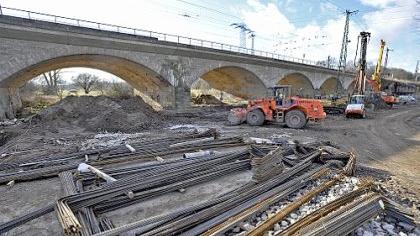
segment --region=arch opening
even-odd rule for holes
[[[334,77],[331,77],[324,81],[324,83],[320,86],[320,90],[321,96],[328,96],[339,95],[343,94],[344,90],[342,85],[338,78]]]
[[[212,96],[224,103],[234,103],[241,102],[260,97],[265,97],[267,89],[264,83],[252,72],[244,68],[233,66],[226,66],[224,67],[217,68],[207,72],[194,82],[191,87],[191,92],[193,97],[204,94]]]
[[[315,90],[310,80],[304,75],[300,73],[291,73],[279,80],[278,84],[281,85],[291,85],[292,87],[292,96],[298,96],[303,97],[310,98],[314,97],[315,93]]]
[[[84,54],[82,55],[74,55],[55,58],[38,63],[22,70],[18,72],[1,82],[0,87],[9,88],[16,88],[21,87],[27,82],[45,73],[61,69],[72,68],[88,68],[103,71],[112,74],[126,82],[141,94],[148,96],[151,99],[165,107],[173,105],[173,88],[171,84],[156,72],[138,63],[119,57],[104,55],[94,55]]]

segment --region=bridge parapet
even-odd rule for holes
[[[56,24],[62,24],[74,27],[85,28],[102,31],[115,32],[115,33],[124,34],[152,39],[156,39],[159,41],[175,43],[184,45],[195,46],[238,53],[267,58],[310,65],[332,69],[337,69],[337,66],[328,66],[317,63],[317,61],[300,58],[259,50],[251,49],[223,43],[200,39],[189,37],[146,30],[110,24],[91,21],[48,14],[0,6],[0,16],[8,16],[17,17],[34,21],[39,21],[48,22]]]

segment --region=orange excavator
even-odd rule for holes
[[[394,104],[398,103],[398,99],[395,96],[386,94],[386,93],[381,91],[381,79],[382,59],[385,45],[385,41],[381,39],[380,46],[379,55],[375,70],[370,80],[366,80],[372,88],[374,96],[379,97],[388,105],[392,107]]]
[[[271,94],[266,98],[249,101],[246,108],[235,108],[231,110],[228,116],[228,120],[231,125],[238,125],[245,122],[252,126],[260,126],[267,122],[272,122],[286,124],[286,127],[298,129],[305,127],[308,121],[318,121],[324,119],[326,115],[320,100],[312,99],[305,99],[291,96],[291,85],[283,85],[270,88]]]

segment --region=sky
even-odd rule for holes
[[[258,0],[121,0],[117,1],[85,0],[59,1],[55,0],[0,0],[1,6],[21,9],[124,26],[209,40],[239,46],[239,30],[230,25],[236,23],[244,23],[256,34],[255,41],[255,49],[312,60],[326,60],[328,56],[339,58],[345,20],[345,9],[359,11],[350,17],[349,31],[348,60],[354,60],[358,36],[361,31],[371,32],[372,36],[369,42],[367,56],[368,60],[375,64],[377,59],[380,39],[385,40],[386,46],[393,50],[389,54],[388,66],[401,68],[414,72],[417,60],[420,60],[420,4],[413,0]],[[251,48],[251,39],[247,38],[247,47]],[[68,72],[69,76],[76,70],[72,69]],[[104,72],[100,76],[112,76]]]

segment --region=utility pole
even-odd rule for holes
[[[245,48],[246,48],[246,36],[248,32],[252,32],[251,31],[247,26],[245,23],[232,23],[231,26],[234,26],[232,27],[240,29],[240,33],[239,37],[240,41],[240,47]]]
[[[350,42],[348,38],[349,30],[349,23],[350,17],[352,14],[356,14],[358,11],[359,10],[353,11],[347,10],[345,11],[346,17],[343,36],[339,62],[338,67],[339,72],[344,72],[346,67],[347,50],[347,46],[349,42]]]
[[[249,31],[250,35],[249,36],[251,39],[251,44],[252,54],[254,54],[254,48],[255,50],[254,46],[255,40],[256,35],[254,31]]]
[[[419,81],[418,80],[420,76],[420,72],[419,71],[420,67],[419,69],[420,64],[419,66],[420,62],[420,60],[417,60],[417,63],[414,76],[415,76],[415,81]]]
[[[370,37],[371,33],[367,32],[361,32],[359,38],[360,36],[360,54],[359,67],[359,71],[355,86],[355,89],[358,94],[362,95],[365,93],[366,79],[366,57],[368,40]]]
[[[330,68],[331,64],[331,56],[328,56],[327,59],[327,68]]]
[[[388,64],[389,52],[391,52],[394,50],[387,47],[386,50],[385,60],[384,64],[383,73],[384,77],[386,75],[387,65]]]

